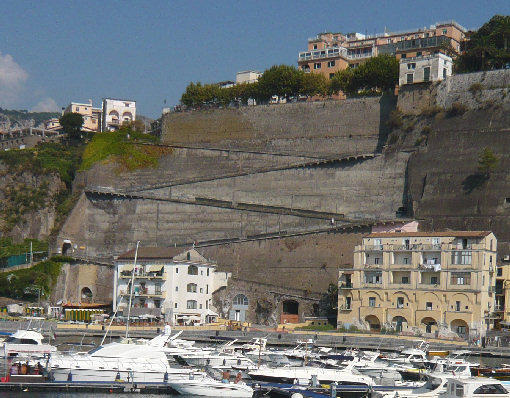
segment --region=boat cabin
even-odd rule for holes
[[[474,377],[475,378],[457,379],[448,379],[445,393],[440,395],[441,398],[473,398],[490,397],[494,398],[505,397],[510,397],[510,394],[500,381],[493,379]]]

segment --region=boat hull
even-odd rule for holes
[[[245,384],[239,384],[215,382],[204,382],[200,380],[185,380],[178,382],[170,382],[169,385],[180,394],[211,397],[230,397],[251,398],[253,395],[253,389]]]

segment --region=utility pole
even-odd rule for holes
[[[131,286],[129,299],[128,310],[128,316],[126,324],[126,339],[128,338],[129,324],[131,308],[133,291],[134,291],[134,276],[136,268],[137,256],[140,241],[137,241],[135,253],[134,262],[131,278]]]

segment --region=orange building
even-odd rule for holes
[[[388,32],[372,35],[366,35],[359,33],[344,34],[340,33],[322,33],[308,40],[308,47],[307,51],[300,52],[298,58],[298,67],[305,72],[321,73],[328,78],[332,78],[335,72],[351,67],[356,67],[369,58],[381,54],[395,55],[398,59],[403,58],[424,56],[441,52],[448,52],[447,47],[454,53],[460,53],[461,44],[466,38],[466,29],[453,20],[434,24],[428,27],[402,32]]]

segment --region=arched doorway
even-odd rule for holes
[[[297,301],[293,300],[284,300],[282,304],[282,308],[281,323],[298,323],[299,321],[299,304]]]
[[[81,291],[81,302],[84,303],[90,303],[92,302],[93,294],[90,288],[86,287],[83,287]]]
[[[381,328],[381,326],[380,321],[378,317],[374,315],[369,315],[365,317],[365,323],[366,321],[369,325],[369,327],[370,331],[379,332]]]
[[[426,317],[422,319],[421,323],[424,325],[425,329],[425,333],[433,333],[437,326],[437,322],[432,318],[430,317]]]
[[[459,337],[467,339],[469,335],[469,328],[467,323],[463,320],[459,319],[456,319],[451,322],[451,330],[459,335]]]
[[[404,330],[402,329],[407,329],[407,319],[401,316],[397,316],[393,318],[392,323],[394,325],[396,333],[397,332],[401,332]]]
[[[248,309],[249,303],[249,299],[243,294],[239,294],[234,297],[232,304],[232,310],[230,311],[229,318],[232,320],[243,322],[246,320],[246,313]]]
[[[63,256],[70,254],[70,253],[72,249],[72,245],[70,240],[64,240],[62,247],[62,255],[65,255]]]

